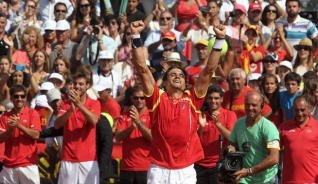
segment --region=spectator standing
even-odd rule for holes
[[[6,14],[0,13],[0,56],[4,56],[5,55],[9,57],[11,57],[13,52],[14,47],[13,43],[12,38],[7,35],[5,28],[8,22]]]
[[[100,111],[100,103],[97,101],[90,98],[86,93],[87,90],[90,86],[89,78],[84,74],[77,74],[73,79],[73,84],[74,88],[68,93],[69,102],[60,108],[59,116],[57,118],[55,122],[55,128],[59,128],[64,127],[63,137],[62,158],[59,178],[58,182],[62,184],[75,184],[81,181],[86,184],[99,184],[99,171],[97,162],[96,147],[96,125],[99,119]]]
[[[286,0],[286,7],[287,17],[284,17],[276,22],[279,24],[283,24],[283,26],[287,33],[286,37],[287,43],[288,41],[289,45],[293,47],[294,45],[298,44],[301,39],[306,38],[318,40],[318,32],[316,26],[309,20],[301,17],[299,14],[301,10],[301,4],[300,0]]]
[[[282,184],[292,183],[318,183],[318,165],[313,161],[318,159],[317,149],[318,133],[318,122],[310,114],[310,105],[305,97],[301,96],[295,99],[293,105],[293,109],[295,117],[292,119],[283,123],[280,127],[281,140],[281,144],[284,150],[284,154],[283,156],[284,160],[283,179]]]
[[[120,179],[120,183],[125,184],[132,184],[136,183],[141,184],[147,184],[147,171],[150,165],[150,160],[149,156],[151,145],[152,138],[150,126],[150,117],[149,112],[146,106],[145,97],[141,87],[136,86],[132,88],[132,93],[131,98],[132,106],[126,109],[118,122],[117,129],[115,134],[118,141],[123,141],[123,157],[121,163]]]
[[[73,2],[69,0],[58,0],[54,1],[48,0],[43,0],[39,1],[39,15],[40,19],[44,22],[50,19],[53,20],[54,20],[57,18],[55,12],[54,14],[55,9],[55,5],[59,3],[64,3],[67,8],[67,12],[66,17],[69,17],[72,13],[74,9],[75,6],[76,8],[75,4],[71,3]]]
[[[200,139],[204,152],[204,159],[197,162],[194,167],[197,173],[197,184],[214,184],[218,182],[218,174],[217,163],[219,160],[219,153],[224,150],[219,150],[219,143],[220,136],[228,140],[230,135],[230,131],[232,130],[237,119],[235,113],[232,111],[227,110],[221,107],[221,104],[223,100],[223,95],[224,93],[221,87],[217,85],[212,85],[208,89],[206,97],[206,101],[208,108],[199,116],[199,120],[200,126],[198,131],[199,133]],[[221,148],[225,147],[223,144]]]
[[[248,92],[245,98],[246,116],[240,119],[236,122],[229,139],[239,151],[245,152],[245,155],[243,159],[243,168],[233,174],[237,182],[242,183],[274,183],[278,169],[279,155],[280,144],[279,146],[279,133],[275,125],[261,115],[262,107],[264,104],[264,100],[262,96],[259,92],[254,91],[252,92]]]
[[[0,119],[0,142],[5,142],[5,157],[3,161],[4,167],[0,175],[0,180],[6,184],[15,183],[23,183],[40,184],[40,180],[38,168],[36,165],[37,163],[37,146],[36,148],[37,142],[36,141],[39,137],[39,132],[41,128],[39,114],[35,111],[26,106],[27,91],[24,87],[20,85],[15,85],[10,90],[11,99],[15,107],[10,112],[6,112]]]
[[[285,84],[287,90],[285,91],[280,92],[280,104],[283,111],[283,119],[285,120],[289,120],[293,118],[294,117],[292,108],[293,104],[294,101],[296,97],[301,95],[301,92],[299,92],[301,80],[301,78],[298,74],[294,72],[291,72],[286,75],[284,80]]]

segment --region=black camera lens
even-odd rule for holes
[[[94,26],[93,29],[93,33],[96,35],[98,35],[100,30],[98,26]]]

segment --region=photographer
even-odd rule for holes
[[[235,124],[235,126],[230,135],[229,139],[235,147],[231,146],[227,147],[229,152],[235,152],[235,148],[238,148],[240,152],[244,152],[243,165],[242,169],[232,174],[236,181],[242,183],[275,183],[276,176],[278,169],[277,163],[279,162],[279,134],[277,129],[273,123],[261,116],[261,110],[264,103],[264,99],[260,93],[256,91],[249,91],[245,98],[245,106],[246,116],[238,120]]]
[[[115,43],[113,39],[103,34],[103,21],[99,19],[99,23],[93,26],[89,25],[84,30],[85,33],[76,52],[76,59],[77,61],[81,61],[82,64],[90,64],[93,71],[97,71],[98,65],[98,61],[97,63],[99,53],[103,50],[107,50],[114,54],[115,48]]]
[[[217,85],[211,85],[208,89],[205,101],[207,108],[199,117],[199,122],[200,126],[198,131],[200,139],[204,152],[205,157],[201,160],[196,163],[194,167],[196,171],[197,175],[197,184],[213,184],[217,183],[217,163],[219,159],[219,153],[223,151],[219,149],[223,147],[218,140],[220,136],[224,137],[228,140],[231,130],[232,130],[237,119],[236,114],[232,111],[227,110],[221,107],[221,104],[223,100],[223,92],[221,87]]]

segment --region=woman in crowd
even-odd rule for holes
[[[294,56],[292,47],[289,45],[286,39],[286,33],[282,25],[278,25],[274,31],[271,37],[267,40],[265,42],[263,45],[265,49],[266,49],[277,54],[278,56],[278,62],[280,62],[284,60],[291,60],[293,57]]]
[[[36,27],[36,28],[40,29],[43,21],[37,20],[37,13],[38,5],[38,1],[34,0],[27,0],[24,5],[24,14],[23,14],[20,16],[18,16],[14,19],[12,27],[13,27],[14,31],[14,33],[18,46],[19,49],[23,48],[23,46],[20,40],[22,37],[24,31],[27,27],[32,26]]]
[[[0,102],[1,102],[6,99],[9,99],[10,97],[9,93],[9,89],[7,85],[7,81],[9,77],[11,68],[11,60],[6,56],[2,56],[0,59]]]
[[[295,72],[301,76],[302,76],[308,71],[313,71],[314,67],[313,58],[313,45],[311,40],[307,38],[303,38],[305,39],[300,40],[299,44],[295,45],[294,47],[297,51],[297,56],[294,65],[294,72]]]
[[[79,43],[83,37],[84,33],[88,26],[93,26],[97,24],[96,14],[95,9],[95,5],[94,1],[90,0],[81,0],[77,1],[77,7],[74,11],[71,20],[71,40],[72,40]]]
[[[12,56],[12,64],[25,65],[29,70],[31,66],[31,63],[30,58],[33,58],[34,53],[39,49],[43,48],[43,38],[40,33],[40,30],[37,28],[33,26],[30,26],[25,29],[22,35],[21,44],[21,49],[14,52]]]
[[[41,50],[37,50],[34,55],[32,61],[33,61],[31,69],[32,75],[32,76],[35,80],[35,82],[39,85],[44,82],[45,82],[48,75],[49,75],[48,66],[48,61],[49,59],[45,51]]]
[[[276,6],[272,5],[267,5],[264,9],[262,15],[261,21],[264,26],[269,28],[273,33],[276,28],[276,26],[275,24],[276,20],[280,17],[279,14],[278,10],[277,10]]]
[[[280,99],[279,101],[280,96],[279,93],[278,80],[275,74],[263,74],[261,78],[261,91],[263,94],[266,100],[264,101],[269,104],[272,109],[272,113],[269,117],[269,121],[270,119],[277,127],[282,121],[282,112],[280,108]]]
[[[64,78],[66,80],[70,78],[70,63],[68,59],[63,57],[57,57],[54,62],[53,67],[54,67],[53,70],[55,72],[61,74]]]

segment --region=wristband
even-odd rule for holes
[[[225,41],[224,37],[223,39],[217,38],[216,38],[213,46],[213,50],[221,51],[222,48]]]
[[[143,42],[142,42],[141,38],[132,38],[132,47],[134,48],[138,48],[143,46]]]
[[[253,172],[252,168],[248,168],[248,174],[251,175],[253,174]]]
[[[141,38],[140,34],[135,34],[131,35],[131,38],[134,39]]]

